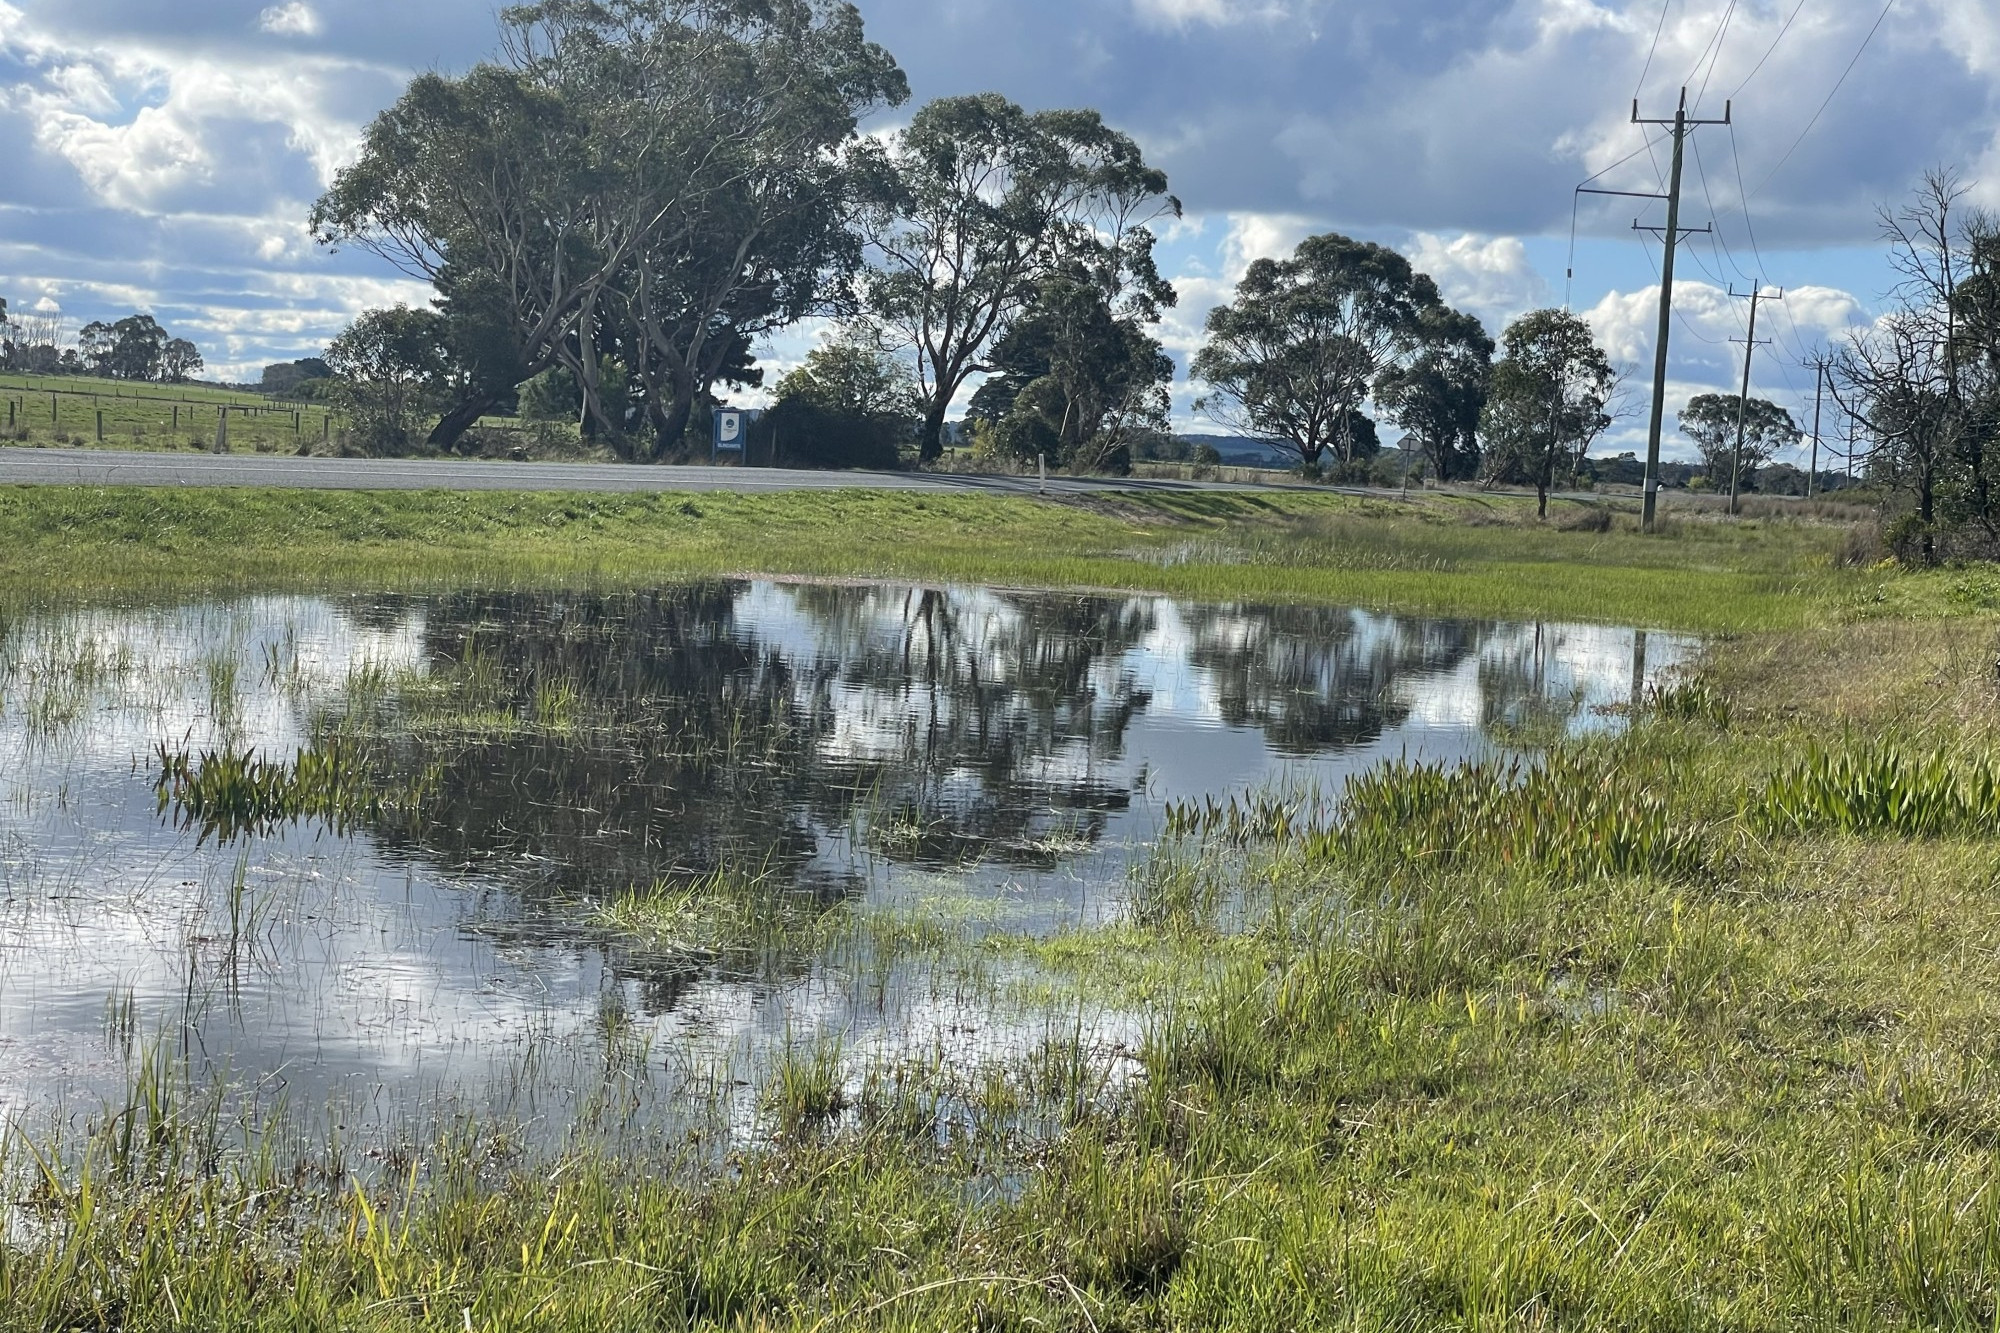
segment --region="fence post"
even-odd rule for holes
[[[219,406],[218,413],[218,420],[214,451],[218,454],[228,453],[228,405]]]
[[[96,410],[96,429],[95,434],[97,442],[103,442],[104,438],[104,411],[100,408]]]
[[[177,403],[173,408],[173,422],[172,427],[173,431],[177,432],[179,428],[180,409]]]

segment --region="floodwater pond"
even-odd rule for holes
[[[735,1136],[758,1133],[758,1077],[778,1053],[817,1052],[847,1081],[911,1060],[962,1066],[1027,1048],[1057,1029],[1111,1050],[1137,1039],[1139,1018],[1060,999],[1036,1003],[1009,951],[963,947],[982,938],[1031,938],[1117,919],[1171,805],[1263,789],[1335,796],[1344,777],[1398,755],[1448,763],[1619,723],[1625,704],[1691,652],[1687,639],[1629,629],[1408,618],[1348,609],[1195,604],[1160,598],[893,586],[723,581],[629,593],[290,596],[24,615],[0,629],[0,1118],[37,1130],[87,1127],[153,1067],[362,1141],[469,1117],[504,1117],[558,1141],[582,1123],[651,1126],[706,1116]],[[246,754],[305,772],[304,751],[348,773],[349,798],[294,817],[233,818],[161,784],[176,755],[189,773]]]

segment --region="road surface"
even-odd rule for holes
[[[0,448],[0,484],[123,486],[286,487],[304,489],[657,492],[662,491],[730,491],[742,493],[860,488],[941,493],[1037,494],[1041,484],[1034,477],[722,467],[451,460],[344,459],[274,455],[218,455],[202,453],[135,453],[77,449]],[[1050,478],[1046,484],[1048,494],[1071,495],[1116,491],[1183,492],[1306,489],[1322,492],[1332,488],[1147,479]]]

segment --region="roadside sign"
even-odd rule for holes
[[[712,442],[714,451],[743,451],[745,444],[743,411],[732,409],[716,409],[714,413]]]

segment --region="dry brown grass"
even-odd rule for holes
[[[1754,716],[1776,721],[1794,721],[1816,730],[1863,726],[1920,732],[1933,727],[1955,727],[1979,742],[2000,738],[2000,678],[1996,678],[1996,652],[2000,652],[2000,621],[1981,619],[1866,622],[1749,636],[1711,653],[1704,670],[1734,700],[1756,700]]]

